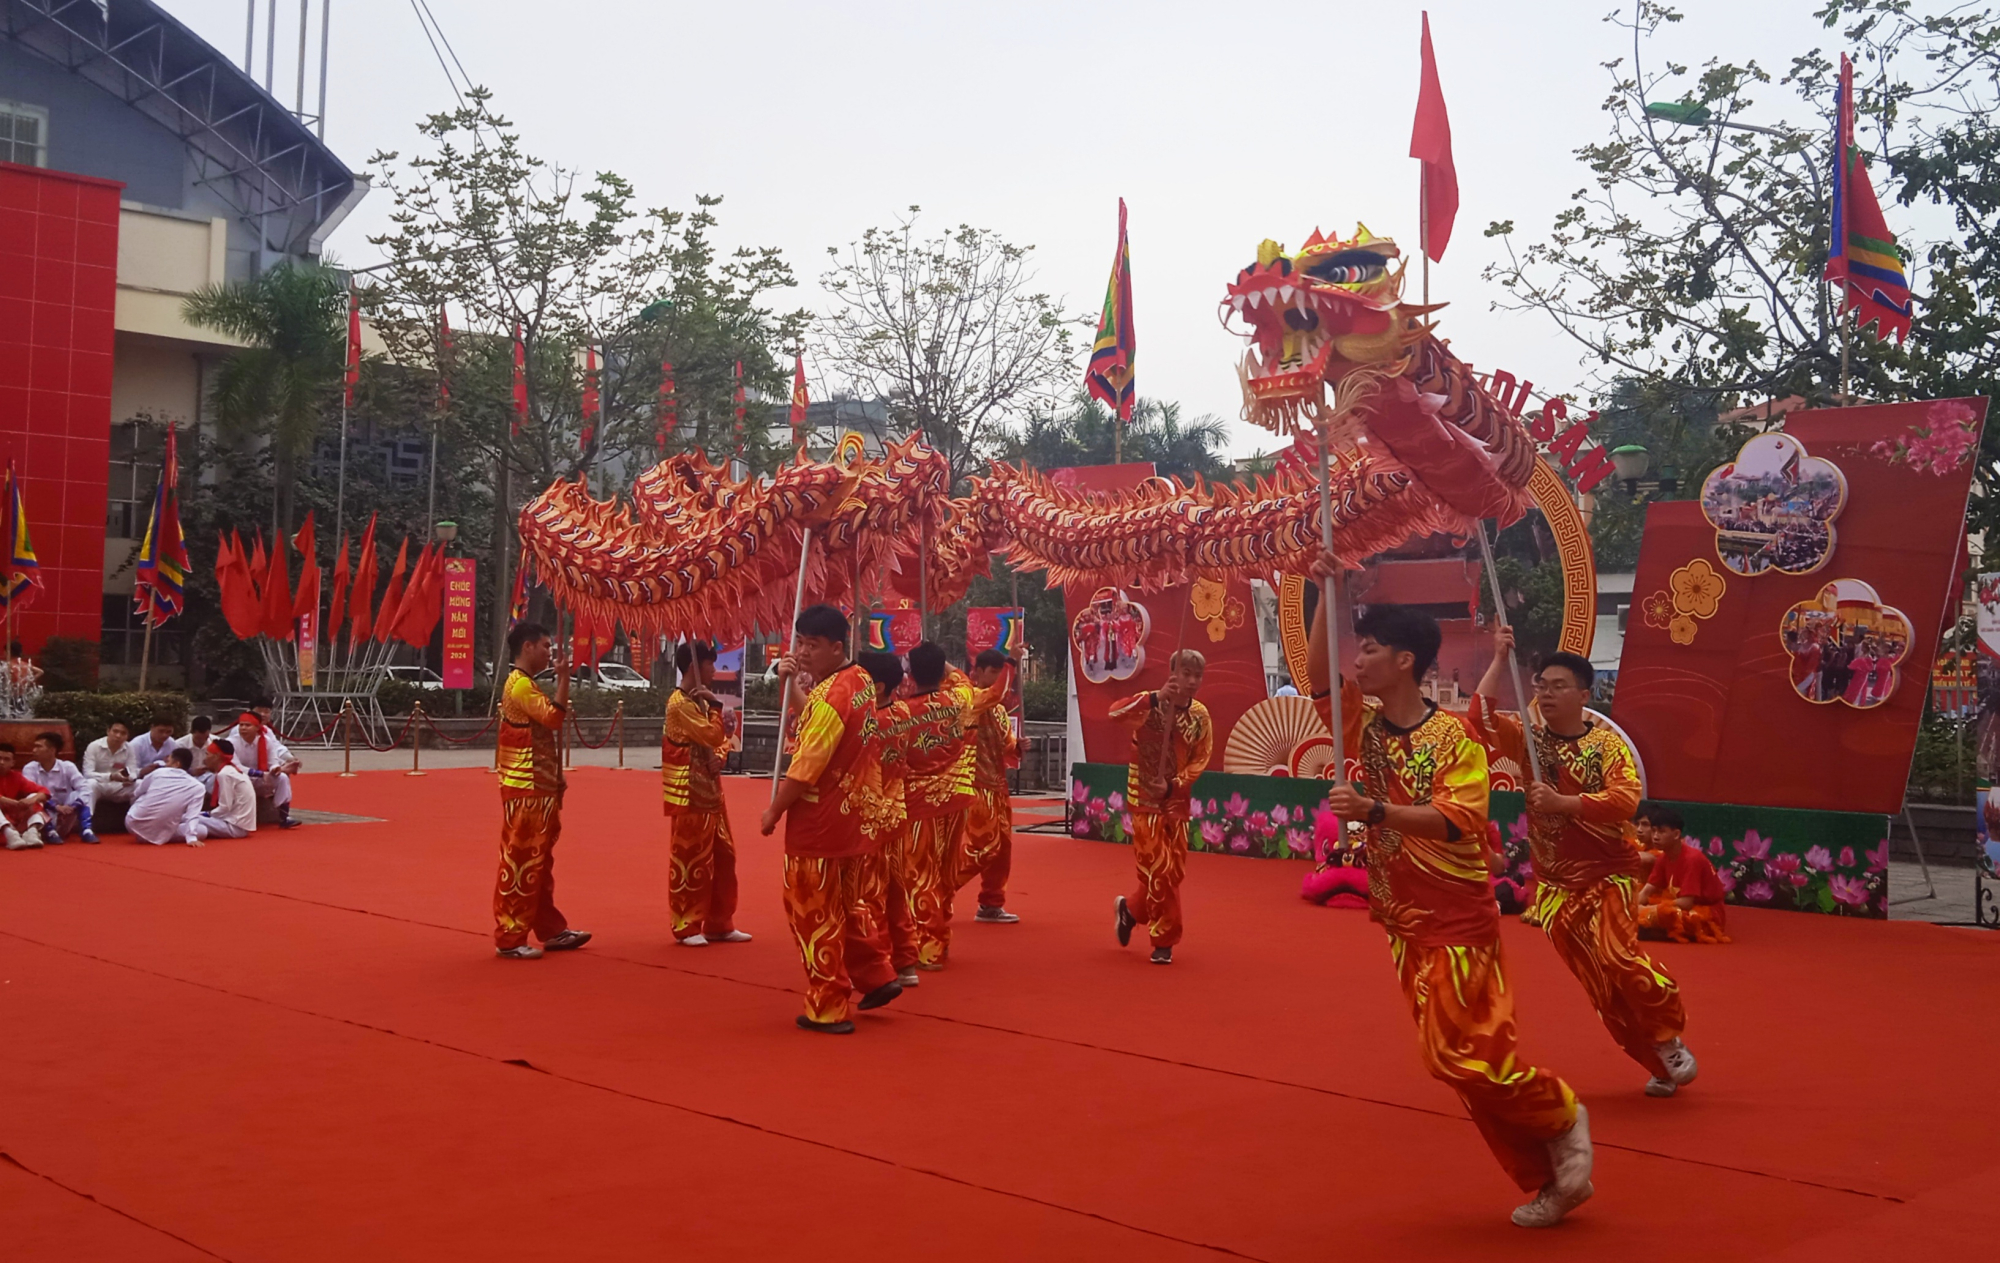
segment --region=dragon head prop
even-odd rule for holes
[[[1239,367],[1244,397],[1244,419],[1280,434],[1294,434],[1328,388],[1365,365],[1379,370],[1399,367],[1431,330],[1423,318],[1440,307],[1402,304],[1404,265],[1397,244],[1360,226],[1352,239],[1329,238],[1316,230],[1295,254],[1287,254],[1279,243],[1266,239],[1258,249],[1256,262],[1240,271],[1223,299],[1223,319],[1239,318],[1248,326],[1249,346]]]

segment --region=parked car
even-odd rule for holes
[[[391,666],[387,668],[387,679],[416,687],[431,690],[441,690],[445,687],[442,678],[435,672],[423,666]]]
[[[645,677],[628,666],[613,662],[602,662],[594,671],[586,665],[580,664],[573,667],[572,684],[618,691],[646,691],[652,686]],[[546,688],[552,688],[556,679],[555,668],[549,668],[537,675],[535,680]]]

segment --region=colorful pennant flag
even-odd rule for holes
[[[1086,372],[1086,391],[1113,409],[1117,422],[1130,422],[1136,400],[1135,372],[1136,356],[1136,335],[1133,320],[1126,205],[1120,198],[1118,240],[1099,325]]]
[[[20,477],[11,459],[5,474],[4,534],[8,544],[7,581],[0,588],[0,609],[12,609],[29,603],[43,586],[38,560],[30,536],[26,518]]]
[[[438,412],[448,411],[451,403],[450,368],[453,352],[453,341],[446,308],[441,303],[439,312],[438,397]]]
[[[1409,153],[1421,163],[1421,208],[1422,248],[1431,261],[1441,261],[1450,238],[1460,200],[1452,151],[1450,125],[1436,65],[1426,11],[1422,20],[1420,88]]]
[[[1851,61],[1843,53],[1836,98],[1830,251],[1824,279],[1841,285],[1840,311],[1855,311],[1858,329],[1875,323],[1880,341],[1894,335],[1899,344],[1908,336],[1913,321],[1911,296],[1896,240],[1888,228],[1869,176],[1864,156],[1855,141],[1855,99]]]
[[[513,416],[511,435],[519,435],[529,416],[529,399],[526,370],[526,355],[521,326],[518,321],[514,328],[513,345],[512,390]]]
[[[148,625],[156,628],[183,611],[186,575],[190,566],[178,511],[178,468],[176,428],[169,426],[165,438],[165,453],[158,478],[154,502],[137,563],[135,583],[135,606]]]
[[[791,397],[789,418],[795,449],[804,450],[809,402],[807,385],[803,367],[802,354],[795,354],[795,371]]]

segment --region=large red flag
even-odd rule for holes
[[[400,544],[399,551],[374,622],[374,640],[378,643],[386,643],[393,635],[395,621],[404,593],[409,538],[405,537]]]
[[[424,626],[423,611],[428,603],[427,597],[436,594],[433,572],[441,557],[441,546],[426,543],[411,570],[403,595],[391,624],[389,635],[419,648],[428,643],[428,628]],[[424,632],[422,640],[416,638],[420,627]]]
[[[240,639],[248,639],[260,633],[261,615],[256,588],[239,538],[220,537],[216,570],[220,603],[225,620],[233,633]]]
[[[802,354],[796,354],[795,359],[795,372],[790,404],[789,420],[795,449],[803,450],[805,443],[805,433],[809,408],[809,399],[806,380],[803,368]]]
[[[1423,248],[1432,261],[1440,261],[1448,244],[1460,199],[1452,152],[1449,119],[1437,71],[1426,11],[1422,21],[1420,93],[1411,137],[1410,156],[1420,160],[1423,215]]]
[[[319,567],[316,554],[316,529],[313,510],[309,510],[300,529],[290,543],[302,553],[299,587],[294,599],[293,618],[300,617],[316,605],[319,589],[317,578]],[[310,577],[312,585],[311,603],[308,602],[307,585]]]
[[[529,400],[526,370],[526,356],[521,327],[518,321],[514,328],[512,382],[512,400],[514,413],[511,432],[518,437],[529,416]]]
[[[249,558],[249,565],[258,597],[261,604],[263,580],[268,568],[268,559],[260,528],[255,534],[253,540],[253,550]]]
[[[346,612],[347,591],[350,579],[350,541],[343,535],[333,571],[332,581],[333,585],[328,623],[322,635],[330,646],[337,637]]]
[[[600,407],[598,383],[598,363],[595,345],[586,348],[586,365],[581,404],[581,419],[580,448],[587,452],[594,436]]]
[[[351,281],[348,288],[348,339],[343,401],[345,407],[352,407],[355,389],[358,383],[361,358],[361,325],[356,296]]]
[[[280,538],[270,550],[262,590],[260,630],[263,635],[280,642],[291,641],[293,634],[293,597],[289,575],[288,549]]]
[[[399,631],[401,638],[414,647],[421,649],[427,646],[442,616],[444,547],[440,543],[430,555],[428,562],[413,579],[411,587],[415,599]]]
[[[350,646],[367,639],[371,629],[371,606],[378,569],[378,555],[376,535],[378,515],[373,515],[362,536],[351,589],[352,622],[349,638]]]

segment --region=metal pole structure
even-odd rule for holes
[[[789,713],[790,677],[780,680],[781,701],[773,762],[771,801],[775,801],[782,771],[784,736]],[[795,591],[794,618],[790,629],[794,642],[797,634],[796,623],[803,606],[812,532],[812,528],[806,527],[802,539],[800,566]]]
[[[330,21],[330,0],[322,0],[322,18],[320,56],[318,105],[315,122],[317,138],[324,140],[325,131]]]
[[[272,92],[274,80],[276,13],[277,0],[268,0],[267,9],[267,39],[265,72],[263,86],[268,95]]]
[[[617,729],[618,737],[617,761],[616,770],[621,771],[627,770],[625,759],[625,712],[624,703],[621,698],[616,704],[614,716],[614,723]]]
[[[1529,759],[1531,780],[1540,782],[1542,774],[1528,695],[1525,690],[1517,652],[1510,649],[1509,666],[1523,726],[1524,745]],[[1496,620],[1501,629],[1509,626],[1493,551],[1482,520],[1476,524],[1483,561],[1495,607]]]
[[[349,397],[352,389],[345,382],[346,367],[344,366],[337,477],[335,539],[344,537],[344,495],[349,423]],[[353,282],[350,275],[347,289],[350,309],[355,301]],[[346,357],[351,364],[355,357],[353,349],[349,347]]]
[[[354,715],[353,703],[350,699],[343,703],[342,714],[343,740],[343,771],[338,775],[342,778],[351,778],[356,775],[351,769],[352,738]]]
[[[1321,599],[1327,630],[1327,650],[1329,657],[1329,698],[1331,726],[1333,782],[1339,783],[1345,780],[1345,740],[1340,667],[1340,622],[1338,616],[1337,579],[1334,573],[1323,576]],[[1323,547],[1330,558],[1333,553],[1332,499],[1330,481],[1332,435],[1329,427],[1323,427],[1319,435],[1319,491]]]
[[[297,68],[295,103],[295,116],[302,116],[305,96],[307,65],[310,0],[300,0],[299,37],[299,52]]]
[[[406,776],[423,776],[427,774],[421,770],[420,759],[422,740],[422,721],[424,717],[423,705],[420,700],[413,703],[413,712],[411,722],[413,749],[413,766]]]
[[[245,47],[243,67],[246,76],[254,76],[254,40],[256,9],[256,0],[246,0],[247,5]]]

